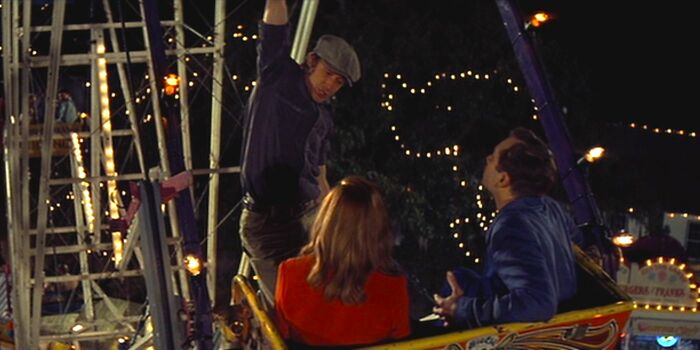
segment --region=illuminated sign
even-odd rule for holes
[[[676,265],[674,260],[664,261],[662,257],[653,262],[650,260],[641,268],[636,264],[627,265],[621,264],[617,274],[617,281],[621,288],[626,292],[639,304],[655,305],[664,308],[673,307],[690,309],[697,307],[698,292],[697,287],[688,280],[693,274],[684,271],[685,265]]]

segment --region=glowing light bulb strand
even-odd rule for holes
[[[632,123],[627,124],[628,128],[656,134],[672,135],[692,138],[696,138],[698,134],[694,131],[691,131],[683,129],[662,128],[649,126],[649,125],[632,122]]]
[[[472,70],[468,69],[463,71],[455,73],[438,73],[434,75],[434,79],[427,81],[423,86],[412,86],[405,82],[402,74],[395,74],[383,73],[384,80],[381,84],[382,92],[382,100],[379,106],[389,112],[395,111],[395,103],[398,98],[398,94],[390,91],[387,87],[393,78],[403,89],[413,95],[418,94],[426,94],[430,88],[440,81],[454,81],[467,79],[484,80],[491,80],[492,74],[477,73]],[[415,147],[407,146],[402,140],[398,126],[393,125],[389,128],[392,134],[392,138],[400,147],[405,156],[416,158],[431,158],[435,156],[457,156],[459,151],[456,144],[450,146],[436,147],[428,151],[417,151]],[[516,93],[521,89],[514,83],[512,78],[507,78],[503,81]],[[537,108],[533,100],[531,100],[533,112],[532,119],[538,120]],[[448,104],[443,108],[448,112],[453,112],[457,109],[452,105]],[[441,105],[436,105],[436,109],[442,109]]]

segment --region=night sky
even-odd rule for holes
[[[672,1],[661,6],[653,2],[636,2],[632,5],[615,9],[608,16],[607,23],[600,35],[602,49],[598,58],[601,65],[601,110],[610,105],[610,119],[644,122],[672,128],[700,129],[700,121],[697,117],[697,89],[695,85],[700,77],[700,69],[698,65],[700,55],[692,46],[696,39],[697,28],[694,14],[686,8],[686,4],[679,1]],[[621,119],[623,114],[628,119]]]
[[[696,84],[700,77],[700,55],[692,46],[697,39],[696,17],[684,2],[641,2],[624,0],[612,2],[568,1],[563,2],[541,1],[521,1],[523,9],[550,9],[559,15],[548,28],[542,28],[540,36],[544,47],[551,41],[578,57],[579,71],[589,71],[589,76],[570,74],[575,79],[587,79],[590,89],[591,112],[586,117],[591,123],[567,123],[576,139],[577,128],[596,127],[588,139],[609,148],[608,158],[590,170],[594,191],[601,200],[610,202],[611,206],[621,209],[627,202],[630,207],[638,205],[669,211],[688,212],[700,212],[700,186],[696,183],[700,173],[693,160],[700,152],[699,139],[687,137],[690,132],[700,133],[700,119],[697,114],[698,101]],[[565,89],[557,91],[558,97],[568,94]],[[630,123],[635,123],[636,129],[629,129]],[[653,133],[653,128],[659,128],[660,134]],[[549,62],[548,67],[556,66],[556,62]],[[644,125],[649,126],[647,131],[640,129]],[[674,135],[665,134],[669,128]],[[676,135],[682,130],[685,136]]]
[[[595,109],[602,119],[623,124],[636,123],[638,128],[644,124],[666,131],[700,132],[700,124],[696,83],[700,77],[700,55],[692,46],[697,39],[696,19],[685,3],[678,1],[666,2],[661,6],[655,2],[636,2],[626,1],[611,9],[602,6],[597,10],[605,15],[603,24],[589,43],[595,55]],[[609,164],[617,173],[616,179],[602,179],[614,193],[614,186],[629,190],[628,198],[655,205],[668,211],[700,213],[700,187],[697,182],[700,173],[694,161],[700,153],[699,139],[673,135],[658,135],[640,130],[617,130],[606,138],[611,150],[619,152],[612,155],[615,164]]]
[[[678,129],[700,129],[700,121],[696,116],[696,89],[694,85],[700,77],[700,55],[692,47],[697,31],[693,12],[688,10],[687,4],[679,1],[664,2],[662,7],[656,2],[641,2],[625,0],[605,3],[585,1],[520,1],[522,8],[552,10],[559,17],[551,23],[551,29],[541,29],[553,38],[557,38],[567,50],[575,51],[593,71],[594,101],[597,119],[615,122],[634,122]]]

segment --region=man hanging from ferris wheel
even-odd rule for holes
[[[243,247],[258,277],[259,284],[268,301],[273,302],[278,263],[285,259],[296,255],[308,239],[308,228],[313,220],[319,201],[329,190],[325,166],[333,124],[329,101],[344,86],[356,82],[361,76],[359,59],[353,47],[340,37],[324,34],[300,66],[290,56],[292,46],[286,0],[267,0],[260,29],[260,40],[258,44],[258,80],[248,102],[244,118],[241,181],[244,196],[239,231]]]

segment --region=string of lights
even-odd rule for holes
[[[428,95],[431,89],[442,83],[454,83],[471,79],[475,81],[487,81],[496,79],[495,74],[483,73],[468,69],[455,73],[439,72],[423,84],[413,85],[409,84],[402,74],[394,74],[384,73],[381,84],[382,96],[380,107],[386,112],[391,114],[396,112],[401,93],[406,93],[414,96],[419,95]],[[498,213],[494,211],[486,212],[484,201],[483,186],[479,185],[474,193],[474,202],[477,208],[473,217],[455,218],[449,223],[449,227],[460,251],[462,251],[465,257],[473,260],[476,265],[480,262],[480,258],[466,246],[464,231],[459,228],[463,225],[471,225],[478,231],[486,232]],[[405,143],[401,134],[401,129],[395,123],[389,126],[391,137],[401,150],[403,155],[410,159],[423,159],[442,158],[451,162],[452,171],[456,173],[460,172],[459,157],[461,153],[459,145],[455,143],[446,143],[428,150],[421,150],[417,147]],[[435,105],[435,110],[451,114],[460,112],[456,106],[450,103],[442,105]],[[504,81],[505,87],[513,93],[518,93],[522,89],[509,77],[505,77]],[[467,189],[470,182],[469,176],[455,178],[460,189]],[[532,119],[538,121],[537,108],[532,100]],[[390,87],[399,87],[396,91],[392,91]]]
[[[639,124],[634,122],[627,124],[629,128],[651,133],[658,134],[670,135],[687,137],[692,138],[696,138],[697,134],[695,131],[690,131],[682,129],[662,128],[649,126],[645,124]]]
[[[94,221],[95,221],[94,211],[90,191],[90,185],[89,181],[84,180],[87,176],[87,174],[84,167],[82,154],[80,145],[81,141],[78,137],[77,133],[74,132],[70,134],[72,147],[72,160],[77,173],[76,175],[81,179],[79,186],[81,196],[80,198],[80,202],[83,206],[83,213],[85,217],[85,220],[88,226],[88,230],[91,234],[95,233]],[[65,198],[73,201],[75,197],[71,191]],[[60,203],[56,203],[56,206],[60,207]]]
[[[102,130],[103,155],[105,160],[105,175],[112,177],[117,176],[112,138],[112,127],[109,94],[107,65],[105,57],[105,45],[100,41],[97,47],[98,58],[97,62],[101,112]],[[120,218],[119,204],[121,200],[115,179],[107,180],[108,212],[110,219],[115,220]],[[112,233],[112,239],[115,264],[118,264],[122,258],[123,252],[122,232],[115,230]]]
[[[669,218],[678,218],[693,219],[700,220],[700,215],[694,215],[687,213],[669,213],[667,214]]]
[[[433,79],[427,80],[424,84],[413,86],[406,82],[402,74],[394,74],[384,73],[381,85],[382,93],[382,100],[380,103],[380,107],[390,113],[394,111],[396,105],[398,100],[398,92],[389,91],[389,86],[393,86],[392,79],[405,91],[413,95],[425,95],[429,93],[431,88],[442,82],[457,82],[461,80],[467,80],[486,81],[494,79],[493,74],[475,72],[474,70],[467,69],[463,71],[455,73],[448,73],[444,72],[435,74]],[[405,156],[417,158],[423,157],[428,158],[435,156],[453,156],[457,157],[459,154],[459,146],[456,144],[447,144],[425,151],[416,150],[417,148],[404,143],[399,132],[399,127],[395,125],[391,125],[389,129],[392,135],[393,140],[399,144]],[[520,92],[520,87],[516,84],[512,78],[509,77],[504,80],[508,89],[515,93]],[[436,110],[443,110],[449,113],[458,112],[457,108],[451,104],[447,104],[443,106],[439,105],[435,106]],[[532,100],[533,119],[538,120],[537,109]]]

